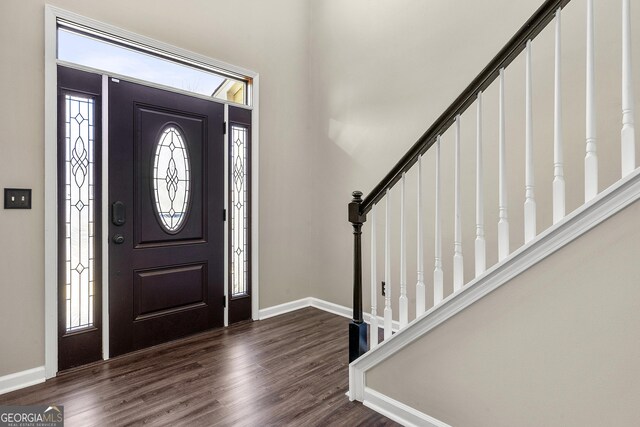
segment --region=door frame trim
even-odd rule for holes
[[[66,63],[57,59],[57,20],[62,19],[142,44],[218,68],[246,76],[252,79],[250,90],[252,98],[251,106],[247,106],[219,100],[211,101],[252,109],[252,176],[251,180],[252,190],[251,200],[253,212],[251,222],[252,254],[252,319],[259,320],[259,125],[259,73],[180,48],[115,26],[46,4],[44,12],[45,63],[44,76],[45,83],[44,112],[44,127],[45,157],[44,161],[45,189],[44,202],[45,212],[44,231],[45,312],[44,319],[45,341],[45,378],[55,377],[58,370],[58,352],[57,333],[58,311],[57,307],[58,287],[58,260],[57,237],[58,218],[57,185],[57,65],[70,66],[103,75],[103,89],[107,82],[104,70],[94,70]],[[103,359],[109,359],[108,272],[107,230],[103,225],[103,257],[103,295],[108,297],[103,299]],[[108,126],[103,126],[103,151],[108,147]],[[107,192],[103,190],[103,224],[109,217],[104,199]],[[103,179],[108,175],[108,154],[103,159]],[[104,108],[103,123],[108,120],[108,109]],[[108,90],[103,93],[103,102],[108,102]],[[108,188],[108,180],[103,180],[102,188]],[[166,90],[183,93],[184,91],[162,87]],[[152,83],[144,82],[144,84],[159,87]],[[200,97],[196,94],[186,93],[191,96]],[[225,278],[228,273],[225,263]],[[115,76],[114,72],[108,75]],[[125,78],[132,81],[136,79]],[[225,308],[225,320],[227,315]]]
[[[109,111],[109,91],[108,76],[103,74],[102,77],[102,89],[101,94],[102,98],[102,134],[101,138],[102,144],[102,163],[101,167],[102,177],[101,181],[102,189],[101,193],[102,197],[101,203],[102,209],[102,222],[101,229],[103,234],[101,240],[102,247],[101,250],[102,276],[101,280],[102,284],[102,341],[103,359],[108,359],[110,354],[109,339],[109,333],[110,329],[109,320],[109,249],[108,244],[109,220],[109,211],[108,213],[109,197],[108,191],[109,185]]]

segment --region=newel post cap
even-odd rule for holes
[[[353,224],[363,224],[366,220],[366,215],[361,215],[360,211],[360,207],[363,201],[362,198],[363,193],[360,191],[353,191],[352,194],[353,198],[349,205],[348,214],[349,212],[349,221]]]

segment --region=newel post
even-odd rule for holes
[[[354,242],[354,256],[353,260],[354,264],[353,285],[353,318],[349,325],[349,363],[355,360],[367,351],[367,325],[363,322],[362,283],[362,268],[361,231],[363,223],[366,221],[366,215],[362,215],[360,211],[362,200],[362,192],[354,190],[352,202],[348,205],[349,220],[352,224],[353,228]]]

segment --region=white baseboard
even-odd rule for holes
[[[45,366],[39,366],[41,367],[34,368],[0,377],[0,394],[6,393],[43,382],[45,381]]]
[[[311,306],[311,302],[309,297],[289,302],[259,310],[259,320],[263,320],[272,317],[280,315],[307,307]]]
[[[363,404],[375,411],[407,427],[419,426],[424,427],[452,427],[447,424],[378,392],[367,387],[365,387],[364,399]]]
[[[314,297],[308,297],[259,310],[259,320],[262,320],[304,308],[308,307],[312,307],[347,318],[352,318],[352,309],[341,305],[330,302]],[[399,330],[399,321],[394,320],[392,323],[392,330],[395,332]],[[363,313],[364,321],[369,324],[371,323],[371,317],[370,313]],[[378,320],[378,325],[384,325],[384,320],[382,316],[377,316]]]
[[[352,314],[352,310],[350,308],[337,304],[313,297],[309,297],[310,302],[310,306],[327,312],[341,316],[347,318],[351,318]]]

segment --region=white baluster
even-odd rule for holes
[[[507,187],[506,164],[505,119],[505,105],[504,82],[504,69],[500,69],[499,80],[499,212],[498,235],[498,257],[500,262],[509,255],[509,228],[507,206]]]
[[[598,190],[598,161],[596,149],[596,115],[595,92],[595,57],[594,34],[594,21],[593,0],[587,0],[587,22],[586,85],[586,145],[585,168],[585,203],[596,197]]]
[[[390,227],[391,221],[390,209],[391,201],[389,188],[386,191],[386,207],[385,230],[385,297],[384,320],[384,338],[385,340],[391,337],[392,333],[392,319],[391,296],[391,272],[390,259],[391,255],[390,234]]]
[[[437,138],[435,151],[436,161],[435,173],[436,175],[435,181],[436,185],[435,198],[435,256],[434,279],[434,306],[439,304],[443,299],[443,280],[442,257],[441,219],[441,200],[440,157],[440,147],[441,139],[439,135]]]
[[[407,289],[406,244],[405,208],[405,172],[403,172],[401,180],[401,217],[400,222],[401,234],[400,239],[401,239],[400,262],[401,266],[400,281],[399,313],[399,318],[400,328],[404,328],[408,323],[408,306]]]
[[[422,184],[422,155],[420,155],[418,159],[417,196],[417,273],[416,296],[416,318],[425,312],[425,295],[424,272],[424,262],[423,258],[424,250],[423,227],[423,207]]]
[[[621,145],[622,175],[623,177],[635,170],[635,135],[634,120],[635,108],[634,91],[632,75],[631,40],[631,25],[630,0],[622,0],[622,116]]]
[[[455,176],[454,181],[454,245],[453,268],[453,286],[454,292],[462,288],[464,281],[464,273],[462,247],[461,205],[460,174],[460,114],[455,119],[455,159],[454,172]]]
[[[562,114],[561,81],[561,9],[556,10],[555,43],[555,65],[554,88],[554,178],[552,186],[553,192],[553,223],[555,224],[564,218],[565,214],[565,190],[564,167],[563,163]]]
[[[378,329],[377,306],[377,256],[376,247],[377,243],[376,218],[377,204],[372,207],[370,222],[371,224],[371,312],[369,337],[370,349],[375,348],[378,344]]]
[[[479,92],[477,98],[477,128],[476,151],[476,228],[475,251],[475,272],[476,278],[486,270],[486,244],[484,232],[484,211],[483,188],[483,166],[482,143],[482,92]]]
[[[532,105],[532,74],[531,39],[526,42],[526,65],[525,104],[526,116],[525,125],[526,129],[525,144],[525,191],[524,214],[525,229],[524,232],[524,241],[527,243],[535,238],[536,234],[536,203],[535,199],[533,145],[533,128]]]

